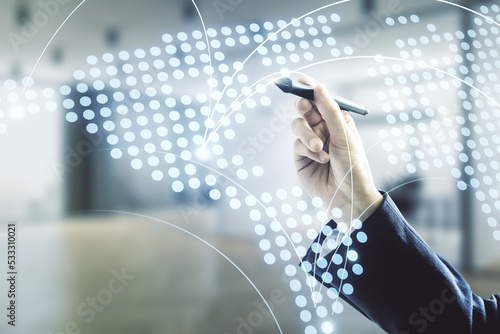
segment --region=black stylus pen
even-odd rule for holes
[[[300,83],[289,78],[282,78],[275,81],[276,86],[278,86],[282,91],[286,93],[290,93],[310,100],[314,100],[314,87]],[[332,96],[342,110],[353,112],[362,115],[367,115],[369,110],[365,107],[349,100],[338,96]]]

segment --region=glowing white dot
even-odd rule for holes
[[[195,178],[191,178],[188,183],[189,183],[189,186],[193,189],[198,189],[200,187],[200,183],[199,179]]]
[[[162,180],[164,176],[162,172],[158,170],[154,170],[151,175],[153,180],[158,181]]]
[[[50,88],[44,88],[42,92],[42,95],[47,98],[50,98],[54,96],[54,90]]]
[[[171,167],[168,171],[169,176],[173,178],[177,178],[180,174],[180,173],[179,169],[175,167]]]
[[[162,36],[162,40],[166,43],[171,43],[173,40],[172,36],[169,34],[167,33]]]
[[[111,116],[112,113],[110,108],[106,107],[104,107],[100,109],[100,114],[101,116],[106,118]]]
[[[85,77],[85,72],[81,70],[76,70],[73,74],[74,79],[79,81],[84,79]]]
[[[28,107],[28,112],[33,113],[31,114],[35,114],[39,112],[40,110],[40,106],[37,104],[30,104]]]
[[[216,200],[220,199],[221,195],[220,191],[216,189],[212,189],[209,193],[209,196],[214,200]]]
[[[87,131],[92,134],[97,132],[98,128],[96,124],[94,123],[89,123],[86,127]]]
[[[126,51],[120,51],[118,55],[120,59],[125,61],[129,59],[130,59],[130,54]]]
[[[333,208],[331,211],[331,213],[333,217],[333,218],[337,218],[337,219],[342,217],[342,211],[338,208]]]
[[[255,174],[253,175],[259,177],[263,175],[264,171],[263,171],[262,167],[258,166],[254,166],[252,169],[252,173]]]
[[[140,59],[145,57],[146,56],[146,52],[142,49],[137,49],[134,51],[134,55],[138,58]]]
[[[242,165],[244,161],[242,157],[239,155],[235,155],[234,157],[233,155],[232,161],[234,165],[238,166]]]
[[[214,154],[219,155],[223,154],[224,150],[222,146],[217,144],[212,147],[212,150]]]
[[[176,161],[176,157],[175,155],[171,153],[166,153],[168,154],[165,154],[164,158],[165,162],[169,163],[170,164],[174,163]]]
[[[143,164],[141,160],[137,159],[133,159],[131,162],[131,167],[134,169],[138,170],[142,168]]]
[[[221,158],[217,160],[217,166],[222,169],[224,169],[228,167],[228,163],[226,159],[222,158]]]
[[[174,192],[182,192],[184,189],[184,185],[181,181],[177,180],[172,183],[172,188]]]
[[[78,120],[78,115],[76,113],[72,112],[68,112],[65,117],[67,121],[72,123]]]
[[[216,184],[217,180],[215,176],[213,175],[207,175],[205,178],[205,183],[210,186],[212,186]]]
[[[244,169],[238,169],[237,173],[237,177],[242,180],[244,180],[248,178],[248,172]]]
[[[232,186],[228,186],[225,191],[227,196],[232,197],[236,196],[237,192],[237,189],[236,188]]]
[[[261,195],[261,200],[265,203],[270,203],[272,200],[272,195],[266,192]]]
[[[150,139],[152,136],[152,132],[148,129],[144,129],[140,131],[140,134],[141,138],[146,139]]]
[[[310,312],[307,310],[302,310],[300,314],[300,319],[304,322],[308,322],[310,321],[312,317]]]
[[[98,78],[101,74],[101,70],[97,68],[92,68],[90,71],[90,75],[95,78]]]
[[[116,145],[119,141],[118,136],[117,136],[113,134],[107,137],[107,142],[111,145]]]
[[[95,56],[93,55],[89,55],[91,56],[88,56],[86,60],[89,65],[93,65],[97,64],[98,60],[99,59]]]
[[[158,157],[154,156],[152,156],[148,158],[148,164],[153,167],[154,167],[158,166],[159,162],[159,161]]]
[[[139,150],[137,146],[130,146],[129,148],[128,146],[127,153],[131,156],[137,156],[139,154]]]
[[[297,227],[297,221],[295,218],[290,217],[286,219],[286,224],[289,228],[293,228],[292,229]],[[292,235],[292,238],[293,242],[297,243],[301,242],[302,238],[302,236],[300,233],[296,232],[295,231]]]
[[[275,263],[275,256],[273,254],[269,253],[268,253],[264,256],[264,260],[267,264],[271,265]]]
[[[181,157],[182,159],[187,161],[188,160],[192,160],[190,159],[194,156],[193,155],[190,151],[185,150],[181,152]]]
[[[234,198],[229,201],[229,203],[231,208],[236,210],[240,208],[241,206],[241,202],[237,199]]]
[[[184,127],[180,124],[175,124],[173,127],[173,132],[177,134],[182,134],[184,131]]]
[[[116,148],[115,148],[111,150],[110,154],[112,158],[116,159],[120,159],[122,157],[123,153],[120,149]]]
[[[179,80],[184,78],[184,72],[181,70],[175,70],[173,74],[174,78],[178,79]]]

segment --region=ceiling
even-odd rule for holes
[[[0,6],[0,28],[5,38],[0,39],[0,71],[5,79],[24,77],[34,70],[34,77],[43,80],[64,80],[79,64],[84,63],[87,55],[124,50],[133,50],[140,47],[147,48],[161,42],[161,35],[166,32],[175,32],[184,29],[194,30],[203,28],[192,0],[103,0],[4,0]],[[200,0],[195,1],[207,27],[235,26],[241,23],[272,21],[283,19],[287,21],[322,6],[334,3],[322,0],[313,3],[305,1],[259,0]],[[401,12],[414,11],[416,7],[425,8],[436,6],[436,1],[368,1],[352,0],[337,4],[323,10],[326,14],[334,12],[341,13],[347,32],[352,33],[352,26],[374,18],[362,12],[379,11],[389,7],[391,2],[398,5]],[[27,22],[32,23],[23,25],[19,22]]]

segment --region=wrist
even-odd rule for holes
[[[374,187],[368,191],[361,192],[355,192],[354,199],[349,202],[339,206],[341,213],[341,220],[346,223],[353,223],[350,221],[359,220],[362,222],[368,218],[381,204],[383,200],[383,197],[379,191]],[[338,218],[334,217],[331,210],[329,210],[329,215],[331,219],[338,220]]]
[[[360,200],[358,207],[358,212],[359,212],[357,216],[360,221],[366,220],[372,213],[376,211],[383,201],[383,197],[379,191],[375,187],[371,191]]]

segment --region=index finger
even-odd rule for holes
[[[309,125],[313,127],[322,121],[323,119],[316,106],[312,101],[302,98],[295,101],[295,106],[299,115],[306,120]],[[306,77],[302,77],[297,80],[300,82],[309,85],[313,87],[316,85],[312,80]]]
[[[314,94],[315,98],[315,104],[319,113],[325,121],[329,130],[331,135],[333,135],[336,133],[343,133],[345,130],[349,134],[351,127],[347,127],[346,120],[342,114],[342,112],[337,103],[329,94],[325,86],[323,85],[316,85]]]

